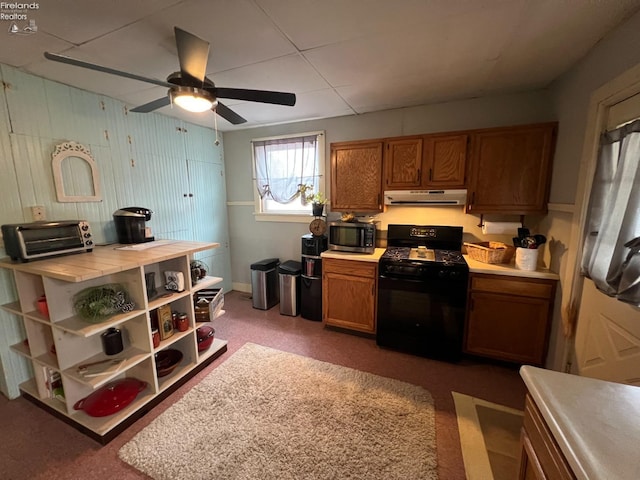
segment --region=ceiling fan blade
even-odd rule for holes
[[[118,76],[166,87],[170,89],[173,85],[164,81],[154,79],[110,68],[76,59],[63,55],[48,52],[44,52],[44,55],[47,59],[58,62],[68,64],[93,70]]]
[[[134,108],[130,110],[131,112],[142,113],[148,113],[157,109],[161,108],[170,104],[170,97],[166,96],[153,101],[152,101],[140,106]]]
[[[235,125],[245,123],[248,121],[242,117],[235,112],[230,109],[226,106],[218,101],[217,106],[213,110],[219,115],[226,120]]]
[[[276,104],[290,106],[294,106],[296,102],[296,95],[292,93],[279,92],[273,91],[230,88],[215,87],[205,89],[219,98],[225,98],[250,101],[256,102]]]
[[[199,87],[204,81],[209,52],[209,43],[206,41],[188,32],[177,27],[174,28],[177,49],[180,65],[180,69],[183,77],[188,77],[199,82]]]

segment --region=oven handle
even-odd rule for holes
[[[400,281],[418,283],[423,283],[426,281],[423,279],[417,279],[410,277],[401,277],[391,276],[379,275],[379,279],[382,279],[394,281]]]

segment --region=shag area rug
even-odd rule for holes
[[[523,420],[523,412],[515,409],[452,391],[455,405],[460,437],[461,447],[467,480],[509,480],[517,478],[520,453],[520,431]]]
[[[155,479],[228,479],[232,480],[341,479],[429,480],[438,478],[433,401],[430,393],[421,387],[253,344],[247,343],[213,371],[120,449],[119,455],[122,460]]]

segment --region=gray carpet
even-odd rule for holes
[[[429,480],[438,478],[433,403],[430,393],[421,387],[253,344],[247,343],[120,449],[119,458],[155,479],[228,479],[232,480],[341,479]]]

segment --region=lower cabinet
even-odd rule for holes
[[[477,274],[471,273],[467,317],[465,326],[464,349],[466,353],[517,363],[543,366],[546,358],[556,284],[556,280],[518,277],[509,277],[501,275]]]
[[[377,263],[360,261],[323,258],[323,321],[325,325],[343,328],[366,333],[375,333],[377,278],[378,268]]]
[[[93,252],[58,257],[49,260],[21,263],[0,258],[0,267],[12,270],[18,299],[1,307],[22,320],[25,334],[23,341],[11,346],[12,351],[28,359],[32,364],[33,376],[19,386],[23,396],[104,445],[227,349],[227,342],[214,336],[203,339],[196,329],[208,323],[196,323],[194,297],[208,293],[223,280],[219,277],[207,276],[192,284],[190,262],[194,253],[218,247],[216,243],[178,242],[139,251],[115,250],[111,247],[96,247]],[[92,289],[91,299],[82,304],[77,300],[84,295]],[[211,309],[209,320],[224,311]],[[166,355],[175,359],[168,364],[164,364]],[[176,312],[176,322],[172,318],[172,312]]]
[[[548,479],[559,480],[574,480],[576,477],[559,447],[535,403],[531,397],[527,394],[523,425],[521,433],[521,453],[518,480],[544,480]]]

